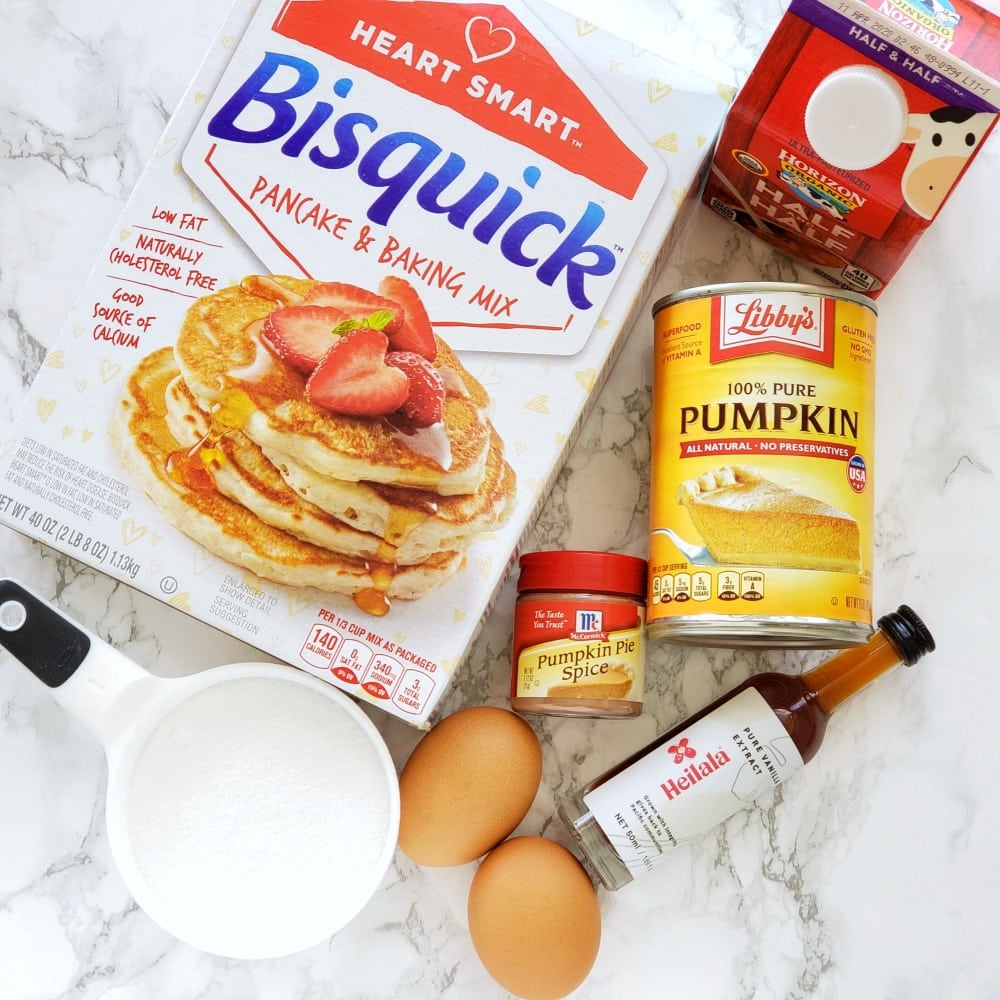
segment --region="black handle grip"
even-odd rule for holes
[[[90,651],[91,645],[90,637],[44,601],[11,579],[0,579],[0,645],[7,650],[49,687],[59,687],[78,669]]]

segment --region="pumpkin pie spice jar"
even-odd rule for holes
[[[602,552],[557,550],[526,553],[519,560],[518,598],[515,606],[511,688],[511,706],[520,713],[568,716],[627,718],[641,714],[644,681],[646,560],[633,556]]]
[[[647,608],[649,637],[706,645],[827,647],[850,646],[866,641],[872,630],[874,386],[876,306],[860,294],[800,284],[754,283],[704,286],[670,296],[654,304],[654,350],[650,544]]]

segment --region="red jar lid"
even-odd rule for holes
[[[621,594],[644,600],[647,580],[647,561],[635,556],[604,552],[555,550],[526,553],[519,560],[520,574],[518,585],[519,592],[538,590],[580,591]]]

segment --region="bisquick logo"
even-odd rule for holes
[[[256,145],[280,143],[281,154],[292,159],[306,158],[318,170],[335,171],[353,167],[360,181],[378,194],[365,209],[368,219],[379,226],[388,224],[404,199],[411,199],[426,212],[442,215],[454,228],[465,231],[481,244],[495,243],[505,259],[518,267],[533,268],[540,283],[552,286],[562,275],[570,302],[578,309],[590,309],[594,303],[586,287],[587,278],[609,275],[617,267],[618,255],[607,245],[592,240],[605,218],[605,210],[590,200],[572,223],[558,213],[543,209],[522,210],[528,189],[537,188],[543,176],[540,167],[527,167],[522,174],[522,187],[503,183],[489,171],[465,180],[466,159],[417,130],[382,132],[380,120],[366,111],[347,110],[339,114],[330,101],[315,99],[304,103],[300,100],[318,88],[346,101],[356,82],[346,77],[321,87],[321,71],[306,59],[270,51],[207,124],[208,135],[221,141]],[[462,183],[461,194],[455,194],[455,184]]]
[[[673,764],[685,764],[680,774],[670,778],[660,786],[668,801],[672,801],[701,781],[715,773],[731,761],[729,755],[721,748],[706,753],[701,760],[696,760],[698,754],[696,749],[690,745],[689,740],[685,737],[667,748],[667,753],[672,755]]]
[[[788,292],[762,292],[719,296],[712,300],[711,363],[761,354],[777,353],[798,357],[832,366],[834,341],[833,300],[822,296]]]

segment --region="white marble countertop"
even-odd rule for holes
[[[993,926],[1000,879],[994,850],[1000,814],[992,715],[1000,496],[1000,247],[996,201],[1000,141],[994,136],[879,303],[876,596],[879,613],[905,601],[925,614],[939,649],[912,672],[899,671],[838,712],[819,757],[778,791],[642,880],[601,899],[605,931],[598,960],[579,997],[986,999],[1000,994]],[[468,938],[464,903],[474,868],[420,869],[399,854],[375,897],[351,924],[327,943],[286,959],[251,964],[214,958],[174,941],[136,908],[111,863],[103,814],[105,766],[101,749],[15,662],[0,661],[0,995],[4,1000],[178,998],[303,1000],[504,996],[479,963]],[[120,207],[227,7],[226,1],[6,0],[0,49],[5,85],[0,100],[0,354],[0,421],[9,422]],[[651,342],[645,310],[525,546],[645,551]],[[570,842],[554,813],[557,798],[768,664],[791,672],[826,655],[690,649],[655,644],[650,652],[647,711],[629,722],[532,719],[544,746],[543,786],[519,831]],[[0,573],[20,579],[155,673],[181,674],[255,656],[249,647],[1,528]],[[559,4],[663,52],[681,51],[718,82],[741,83],[786,5],[780,1],[625,0],[619,4]],[[651,295],[721,280],[808,280],[793,265],[699,207]],[[506,703],[514,587],[511,579],[444,707]],[[420,733],[371,709],[400,767]]]

